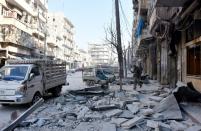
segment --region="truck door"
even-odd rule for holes
[[[42,81],[42,77],[41,73],[42,74],[38,66],[36,66],[32,68],[30,73],[29,75],[33,74],[32,78],[29,79],[28,84],[28,92],[29,96],[32,96],[33,97],[36,92],[39,91],[41,94],[42,96],[43,86]]]

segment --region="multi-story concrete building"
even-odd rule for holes
[[[144,64],[144,69],[146,73],[150,75],[151,78],[156,79],[163,85],[167,85],[173,88],[176,87],[176,82],[181,81],[185,83],[191,82],[196,89],[201,92],[201,14],[201,10],[200,1],[196,0],[192,1],[191,0],[179,1],[155,0],[143,0],[143,2],[140,0],[133,0],[136,18],[143,18],[137,20],[136,29],[134,33],[139,34],[135,38],[133,44],[137,45],[136,56],[142,59]],[[150,32],[152,36],[148,35],[148,32]]]
[[[91,56],[93,64],[96,65],[106,65],[111,64],[112,54],[111,50],[108,45],[104,44],[89,44],[88,47],[88,52]]]
[[[47,54],[54,54],[55,58],[58,59],[65,60],[68,64],[68,68],[71,68],[73,65],[73,52],[75,47],[74,38],[74,25],[65,17],[63,13],[48,13],[48,28],[47,47]],[[52,53],[53,52],[55,53]]]
[[[0,3],[0,54],[1,64],[3,64],[6,59],[12,58],[16,58],[20,57],[21,58],[40,57],[44,54],[45,32],[44,33],[46,22],[46,15],[48,7],[47,6],[47,0],[1,0]]]

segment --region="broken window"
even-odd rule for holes
[[[195,45],[197,46],[189,47],[187,49],[187,75],[201,75],[201,45]]]

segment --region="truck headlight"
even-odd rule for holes
[[[21,85],[23,86],[18,87],[15,93],[17,95],[25,95],[25,94],[27,90],[27,86],[25,85]]]

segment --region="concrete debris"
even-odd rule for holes
[[[179,130],[196,131],[201,130],[201,127],[196,124],[201,122],[200,115],[201,114],[199,104],[189,103],[183,104],[178,104],[177,100],[173,94],[170,94],[171,90],[167,88],[161,88],[160,85],[153,81],[150,80],[150,85],[145,85],[137,91],[132,90],[133,85],[125,85],[125,89],[123,92],[119,92],[117,86],[115,85],[110,86],[109,91],[102,90],[100,87],[96,86],[92,87],[92,89],[88,88],[79,90],[75,89],[65,93],[60,97],[46,101],[43,106],[39,108],[18,126],[17,131],[53,130],[82,131],[122,131],[145,130],[166,131],[175,130]],[[183,114],[183,110],[187,113],[188,114]],[[180,111],[180,107],[184,109]]]
[[[171,95],[169,96],[159,103],[154,109],[155,112],[163,114],[164,118],[164,119],[168,119],[181,120],[183,119],[180,109],[180,108],[177,102],[175,97],[173,96],[175,95]]]
[[[153,114],[154,112],[154,110],[152,109],[142,109],[141,112],[144,116],[149,116]]]
[[[126,122],[127,120],[128,122],[128,119],[122,118],[112,118],[111,123],[115,124],[117,127],[120,127],[122,123]]]
[[[134,117],[133,113],[127,110],[124,110],[123,113],[118,116],[119,118],[123,118],[130,119],[134,118]]]
[[[170,123],[170,126],[172,129],[173,130],[179,131],[184,130],[187,128],[187,125],[181,123],[174,120],[173,119]]]
[[[105,116],[109,118],[115,116],[120,115],[122,112],[122,110],[118,109],[114,109],[116,110],[112,110],[110,111],[105,113]]]
[[[102,122],[91,122],[93,123],[89,122],[91,123],[84,122],[80,124],[72,131],[116,131],[116,126],[113,124]]]
[[[135,114],[140,111],[139,110],[140,103],[134,103],[132,104],[128,104],[127,106],[128,110],[134,114]]]
[[[103,105],[92,107],[91,106],[91,110],[96,111],[103,111],[112,109],[116,109],[119,108],[115,105],[113,104],[109,105]]]
[[[134,117],[134,118],[127,121],[122,124],[121,123],[121,127],[126,128],[124,129],[129,129],[136,125],[138,123],[143,121],[144,119],[144,117],[142,116],[138,117],[140,116],[138,116]]]
[[[181,104],[180,103],[181,108],[196,122],[200,124],[201,124],[201,109],[200,111],[201,107],[201,104],[199,103],[191,103],[183,104],[185,103]]]
[[[77,115],[77,119],[79,119],[83,118],[85,114],[89,111],[89,108],[85,106],[86,107],[84,107],[79,111]]]
[[[201,126],[193,126],[188,128],[184,131],[201,131]]]
[[[150,97],[149,98],[149,99],[154,101],[159,102],[164,98],[156,96],[152,96]]]

